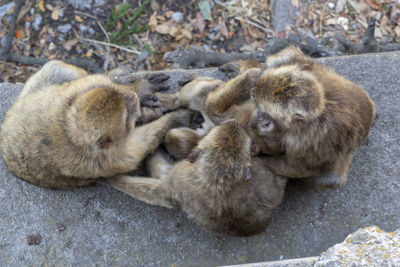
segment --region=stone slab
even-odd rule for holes
[[[254,237],[244,238],[217,235],[200,229],[179,211],[146,205],[115,190],[99,185],[76,189],[59,191],[40,188],[22,181],[11,175],[0,160],[0,266],[62,265],[91,266],[216,266],[316,256],[331,246],[343,240],[349,234],[362,227],[376,225],[386,231],[392,231],[400,227],[400,132],[400,81],[399,77],[400,63],[400,52],[331,58],[320,60],[323,64],[333,68],[366,89],[376,104],[377,119],[368,142],[356,154],[350,168],[348,184],[342,189],[317,192],[298,182],[289,183],[283,204],[275,211],[270,227],[265,232]],[[21,85],[0,84],[0,121],[21,89]],[[168,71],[173,77],[168,81],[175,89],[177,79],[185,75],[186,71]],[[193,70],[206,75],[224,77],[217,69]],[[39,245],[27,245],[34,242]]]

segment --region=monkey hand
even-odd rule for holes
[[[194,120],[196,112],[192,110],[186,109],[179,109],[179,110],[172,112],[171,113],[173,117],[173,121],[175,122],[177,128],[178,127],[189,127],[192,123],[193,119]]]
[[[148,107],[143,106],[145,107],[141,107],[141,114],[138,122],[144,124],[152,121],[162,116],[163,114],[162,110],[160,108],[156,107],[152,108]]]
[[[220,66],[218,68],[219,71],[224,72],[225,75],[230,78],[233,78],[240,74],[240,65],[241,61],[234,61],[227,63]]]
[[[199,77],[201,77],[197,74],[192,73],[192,74],[185,75],[185,76],[178,80],[178,82],[179,86],[183,86],[182,87],[186,85],[187,83],[191,82],[197,78]]]
[[[250,68],[252,69],[248,69],[245,73],[246,73],[246,80],[247,78],[251,87],[255,87],[260,76],[261,76],[262,72],[262,70],[257,68]]]

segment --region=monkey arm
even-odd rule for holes
[[[124,155],[116,163],[122,171],[122,173],[135,169],[149,155],[153,153],[162,142],[167,132],[172,128],[189,125],[194,112],[189,110],[180,110],[171,112],[164,115],[158,119],[142,126],[134,129],[128,138],[125,148],[126,150]]]
[[[246,71],[233,79],[232,79],[221,85],[215,90],[209,93],[205,102],[206,109],[211,115],[220,116],[226,111],[233,105],[244,99],[249,98],[250,89],[255,86],[259,76],[261,75],[261,69],[254,68]]]
[[[103,181],[101,182],[112,187],[132,197],[145,202],[152,205],[156,205],[165,207],[169,208],[173,208],[174,206],[166,191],[162,187],[162,180],[145,177],[134,177],[123,175]]]
[[[278,175],[281,175],[288,178],[301,178],[305,177],[316,176],[320,174],[320,173],[317,169],[313,170],[308,169],[301,164],[297,163],[299,161],[288,159],[284,156],[275,156],[273,157],[262,157],[264,164],[273,172]]]

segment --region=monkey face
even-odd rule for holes
[[[82,146],[94,146],[103,149],[109,148],[111,144],[115,144],[124,139],[134,126],[136,120],[140,114],[140,108],[138,96],[133,92],[126,92],[122,93],[112,88],[96,88],[86,92],[84,92],[75,96],[69,100],[67,114],[67,122],[70,127],[68,127],[72,142]]]

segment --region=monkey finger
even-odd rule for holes
[[[170,87],[169,85],[161,84],[156,84],[158,85],[153,85],[151,89],[152,92],[167,91]]]
[[[230,78],[236,77],[239,74],[240,70],[240,64],[239,64],[236,62],[231,62],[227,63],[218,67],[218,70],[225,73],[225,75],[229,77]]]
[[[199,76],[196,74],[190,74],[188,75],[187,75],[182,78],[178,81],[179,86],[183,86],[182,87],[188,83],[196,79]]]
[[[148,94],[148,95],[143,96],[141,100],[141,104],[142,106],[153,107],[160,107],[162,105],[160,101],[158,101],[158,97],[157,96],[152,94]]]
[[[164,73],[157,73],[153,74],[150,74],[145,77],[151,84],[158,84],[163,82],[169,79],[170,77],[170,76]]]

